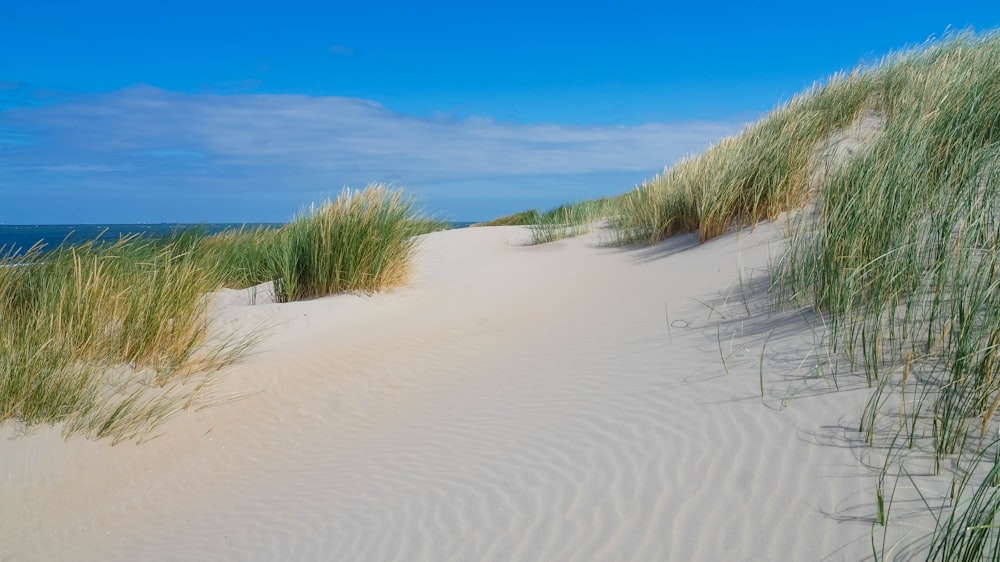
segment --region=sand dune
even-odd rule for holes
[[[140,446],[74,439],[65,444],[52,427],[0,444],[0,560],[859,560],[871,553],[872,473],[853,428],[866,396],[862,389],[833,392],[825,380],[812,374],[816,358],[809,316],[768,313],[765,289],[767,262],[784,244],[778,228],[767,225],[698,245],[696,237],[678,237],[647,249],[602,248],[600,233],[532,248],[526,228],[473,228],[424,236],[412,282],[405,288],[377,296],[340,296],[300,303],[248,305],[242,292],[219,295],[219,325],[245,329],[265,323],[272,327],[259,352],[229,369],[214,392],[241,399],[171,418],[158,437]]]

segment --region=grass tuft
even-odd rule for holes
[[[958,33],[816,85],[700,155],[685,158],[615,201],[605,212],[621,244],[653,243],[678,233],[699,232],[701,241],[794,210],[789,250],[772,272],[773,294],[777,304],[811,307],[821,312],[829,330],[829,351],[863,371],[872,392],[859,426],[869,444],[889,441],[885,428],[894,428],[889,460],[895,447],[919,448],[930,455],[937,473],[953,458],[983,453],[982,437],[995,431],[1000,400],[1000,34],[986,34]],[[932,559],[967,560],[998,557],[995,495],[978,489],[970,502],[957,502],[935,541]],[[890,512],[882,480],[877,487],[877,520],[887,525]],[[968,475],[952,474],[963,494]]]
[[[66,435],[81,434],[94,438],[142,439],[167,417],[190,406],[205,391],[213,373],[241,357],[256,340],[253,335],[241,339],[209,338],[209,296],[223,286],[241,288],[271,281],[292,300],[350,291],[376,291],[404,282],[417,235],[441,228],[442,223],[416,216],[414,203],[399,191],[377,184],[360,191],[347,190],[337,198],[312,207],[284,227],[232,231],[210,236],[196,229],[181,230],[164,239],[124,238],[114,242],[60,246],[43,254],[39,246],[17,256],[10,252],[0,257],[0,420],[14,420],[27,425],[60,423]]]

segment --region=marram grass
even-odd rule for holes
[[[881,65],[839,77],[807,93],[699,157],[682,162],[634,193],[622,219],[622,238],[655,240],[675,232],[699,229],[703,241],[733,226],[753,223],[816,198],[816,204],[793,231],[789,253],[776,267],[774,293],[778,300],[812,306],[828,318],[832,347],[862,369],[873,390],[858,427],[870,442],[892,442],[892,448],[925,447],[939,473],[957,457],[979,454],[995,426],[1000,394],[1000,100],[1000,36],[963,35],[885,60]],[[961,490],[976,489],[971,501],[956,502],[938,521],[930,558],[951,560],[996,559],[1000,530],[994,522],[998,505],[990,485],[963,480]],[[874,115],[881,131],[849,161],[826,170],[818,191],[811,184],[818,150],[827,138]],[[887,526],[888,511],[879,509],[878,521]],[[980,483],[994,477],[978,475]]]
[[[530,224],[533,244],[542,244],[580,235],[588,232],[595,223],[608,217],[609,208],[613,204],[607,199],[600,199],[567,205],[563,205],[537,215],[534,222]]]
[[[872,73],[885,117],[884,131],[868,153],[830,176],[819,196],[820,213],[792,236],[791,251],[779,270],[778,285],[784,297],[810,304],[830,315],[836,347],[863,367],[873,387],[898,364],[915,373],[912,384],[922,385],[922,411],[913,414],[928,420],[930,426],[910,429],[932,432],[937,460],[957,452],[972,431],[981,438],[992,420],[1000,390],[1000,264],[998,260],[1000,230],[1000,38],[962,36],[891,63]],[[901,390],[901,384],[880,384],[881,391]]]
[[[58,248],[41,256],[34,252],[4,260],[0,268],[0,412],[4,419],[16,419],[28,424],[64,421],[95,437],[111,436],[117,439],[132,437],[131,419],[148,415],[177,398],[166,392],[147,394],[145,388],[165,388],[169,380],[214,370],[231,358],[228,354],[200,349],[208,327],[206,294],[219,287],[214,273],[199,266],[181,242],[161,243],[133,238],[111,243]],[[133,373],[129,380],[108,377],[115,368]],[[83,428],[78,425],[83,417],[92,421]]]
[[[346,191],[334,200],[312,207],[278,233],[279,255],[275,256],[280,276],[289,297],[294,300],[346,291],[376,291],[388,286],[400,284],[407,277],[414,241],[413,236],[418,233],[418,224],[412,219],[413,203],[404,197],[401,191],[392,191],[379,184],[364,191]]]
[[[337,199],[316,205],[282,228],[235,231],[207,237],[198,232],[179,232],[165,240],[134,237],[108,243],[61,246],[42,255],[37,248],[18,256],[0,256],[0,421],[11,420],[27,425],[60,423],[66,435],[79,434],[115,441],[145,437],[165,418],[200,398],[215,371],[239,358],[254,342],[254,336],[240,339],[208,338],[211,322],[208,311],[210,295],[223,286],[240,288],[270,281],[285,289],[290,299],[310,298],[345,291],[377,291],[402,282],[407,275],[415,235],[439,228],[441,223],[416,216],[414,203],[400,192],[375,184],[361,191],[345,191]]]
[[[890,443],[889,459],[901,459],[900,448],[923,449],[939,473],[957,465],[962,455],[978,456],[992,446],[985,437],[997,430],[1000,399],[1000,34],[958,34],[834,78],[814,87],[701,154],[684,159],[613,203],[605,212],[621,243],[654,243],[673,234],[698,231],[703,241],[734,228],[773,218],[786,211],[802,209],[791,229],[790,250],[773,271],[773,294],[778,304],[812,307],[824,316],[833,350],[861,369],[873,390],[858,427],[870,443]],[[993,469],[953,476],[968,501],[944,498],[944,513],[934,513],[938,523],[929,558],[939,560],[1000,560],[996,465]],[[825,159],[830,142],[871,124],[853,156],[836,163]],[[879,524],[891,525],[882,485],[878,487]],[[892,460],[881,471],[906,472]]]
[[[596,222],[609,218],[616,208],[614,200],[605,198],[558,206],[544,212],[540,212],[534,209],[505,216],[486,222],[473,225],[477,227],[486,226],[528,226],[532,233],[532,244],[543,244],[587,233]]]
[[[678,233],[699,231],[702,241],[715,237],[734,226],[751,225],[762,219],[772,219],[782,212],[801,205],[807,198],[810,165],[816,145],[833,133],[847,126],[872,106],[874,82],[870,73],[857,72],[832,78],[827,84],[815,87],[746,128],[741,134],[724,139],[700,155],[684,159],[621,198],[616,223],[621,242],[654,242]]]

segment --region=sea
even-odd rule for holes
[[[284,223],[216,223],[184,224],[174,223],[144,224],[78,224],[56,225],[0,225],[0,257],[12,257],[25,252],[36,244],[41,244],[41,252],[57,248],[60,244],[75,245],[93,241],[114,242],[121,238],[139,235],[143,237],[165,237],[180,231],[192,229],[207,236],[229,230],[252,229],[260,227],[279,228]],[[451,228],[463,228],[471,225],[471,222],[450,222]]]

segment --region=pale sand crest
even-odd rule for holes
[[[815,372],[814,332],[806,315],[767,313],[766,268],[785,243],[777,227],[765,225],[698,245],[696,237],[678,237],[647,249],[602,248],[597,234],[532,248],[527,228],[473,228],[424,236],[411,285],[381,296],[340,296],[300,303],[247,305],[245,294],[230,292],[220,296],[220,322],[232,327],[274,325],[259,352],[228,370],[216,393],[244,395],[241,400],[176,416],[162,426],[160,436],[141,446],[61,439],[57,429],[43,428],[24,438],[0,440],[0,560],[858,560],[870,555],[874,478],[854,429],[868,393],[863,389],[833,391]],[[760,359],[765,343],[764,398],[760,396]]]

